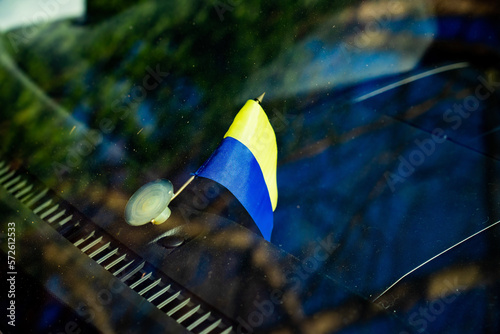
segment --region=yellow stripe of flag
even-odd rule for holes
[[[261,168],[271,201],[273,212],[277,204],[277,184],[276,177],[277,155],[277,146],[275,134],[267,116],[258,102],[249,99],[237,115],[224,137],[231,137],[241,142],[251,151]]]

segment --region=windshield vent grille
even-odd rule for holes
[[[104,269],[111,273],[148,301],[190,331],[199,334],[228,334],[233,332],[232,322],[217,311],[213,309],[196,296],[172,280],[139,256],[123,245],[65,201],[61,199],[52,191],[42,186],[38,180],[26,172],[16,171],[3,161],[0,161],[0,186],[53,228],[82,252],[95,261]]]

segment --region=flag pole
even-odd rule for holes
[[[255,99],[260,105],[262,101],[265,94],[265,91],[264,93],[260,95],[260,96]]]
[[[173,198],[172,196],[171,201],[175,199],[194,179],[195,177],[195,175],[192,175],[179,189],[178,191],[174,193]]]

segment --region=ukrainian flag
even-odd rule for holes
[[[266,115],[259,102],[254,100],[249,100],[238,113],[221,143],[211,156],[198,170],[194,175],[211,179],[224,186],[241,202],[260,230],[264,238],[269,241],[273,227],[273,212],[277,204],[277,184],[276,180],[277,148],[275,133]]]

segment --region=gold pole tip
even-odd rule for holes
[[[258,97],[256,99],[260,105],[260,103],[261,103],[265,94],[265,92]]]

